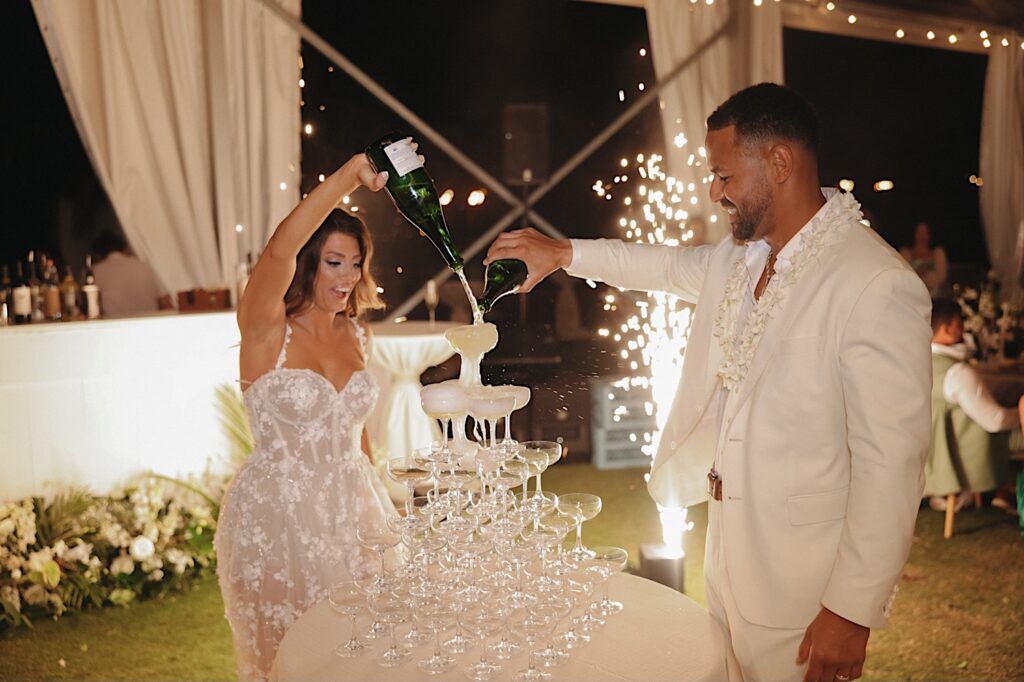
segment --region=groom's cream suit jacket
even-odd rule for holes
[[[921,493],[930,426],[930,300],[925,286],[900,256],[859,219],[853,198],[833,194],[828,203],[848,202],[850,227],[803,272],[766,326],[744,379],[729,394],[723,410],[716,400],[722,349],[712,330],[728,278],[747,247],[728,238],[716,246],[688,247],[651,246],[611,240],[573,240],[574,258],[568,273],[628,289],[669,292],[696,305],[685,355],[682,378],[656,454],[648,486],[653,499],[665,506],[688,506],[707,500],[707,474],[714,461],[723,482],[721,509],[722,548],[739,612],[751,623],[772,627],[807,627],[823,605],[849,620],[872,628],[884,625],[911,543]]]

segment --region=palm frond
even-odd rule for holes
[[[220,423],[231,445],[231,451],[229,458],[233,469],[237,470],[254,448],[254,441],[248,419],[248,415],[240,393],[237,388],[229,384],[222,384],[215,389],[216,405],[218,410]]]
[[[94,496],[83,488],[72,488],[55,496],[48,505],[42,498],[35,498],[37,540],[41,546],[51,546],[59,540],[67,540],[79,534],[81,519],[94,503]]]

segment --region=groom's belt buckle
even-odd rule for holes
[[[711,498],[717,501],[722,501],[722,480],[716,469],[711,469],[708,473],[708,493]]]

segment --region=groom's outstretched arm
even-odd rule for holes
[[[600,281],[625,289],[644,291],[661,291],[671,293],[690,302],[697,302],[714,246],[677,247],[638,244],[609,239],[581,240],[552,239],[532,228],[502,233],[489,250],[484,264],[503,258],[518,258],[526,263],[529,275],[521,290],[524,294],[557,269],[564,268],[572,276]]]

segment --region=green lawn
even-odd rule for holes
[[[1016,520],[997,510],[967,510],[958,514],[955,538],[942,540],[942,514],[923,509],[919,517],[915,541],[889,629],[872,634],[865,677],[874,680],[1022,680],[1024,675],[1024,544],[1016,529]],[[217,680],[234,678],[229,632],[215,579],[206,579],[191,592],[121,608],[88,611],[53,622],[37,622],[34,629],[14,631],[0,640],[0,680],[84,679],[97,680]],[[635,569],[640,543],[661,541],[656,512],[645,490],[642,470],[597,471],[587,466],[562,463],[544,475],[544,486],[556,492],[592,492],[604,498],[604,511],[583,528],[587,544],[616,544],[628,548]],[[705,514],[703,505],[691,511],[694,530],[687,536],[686,593],[704,604],[702,572]]]

